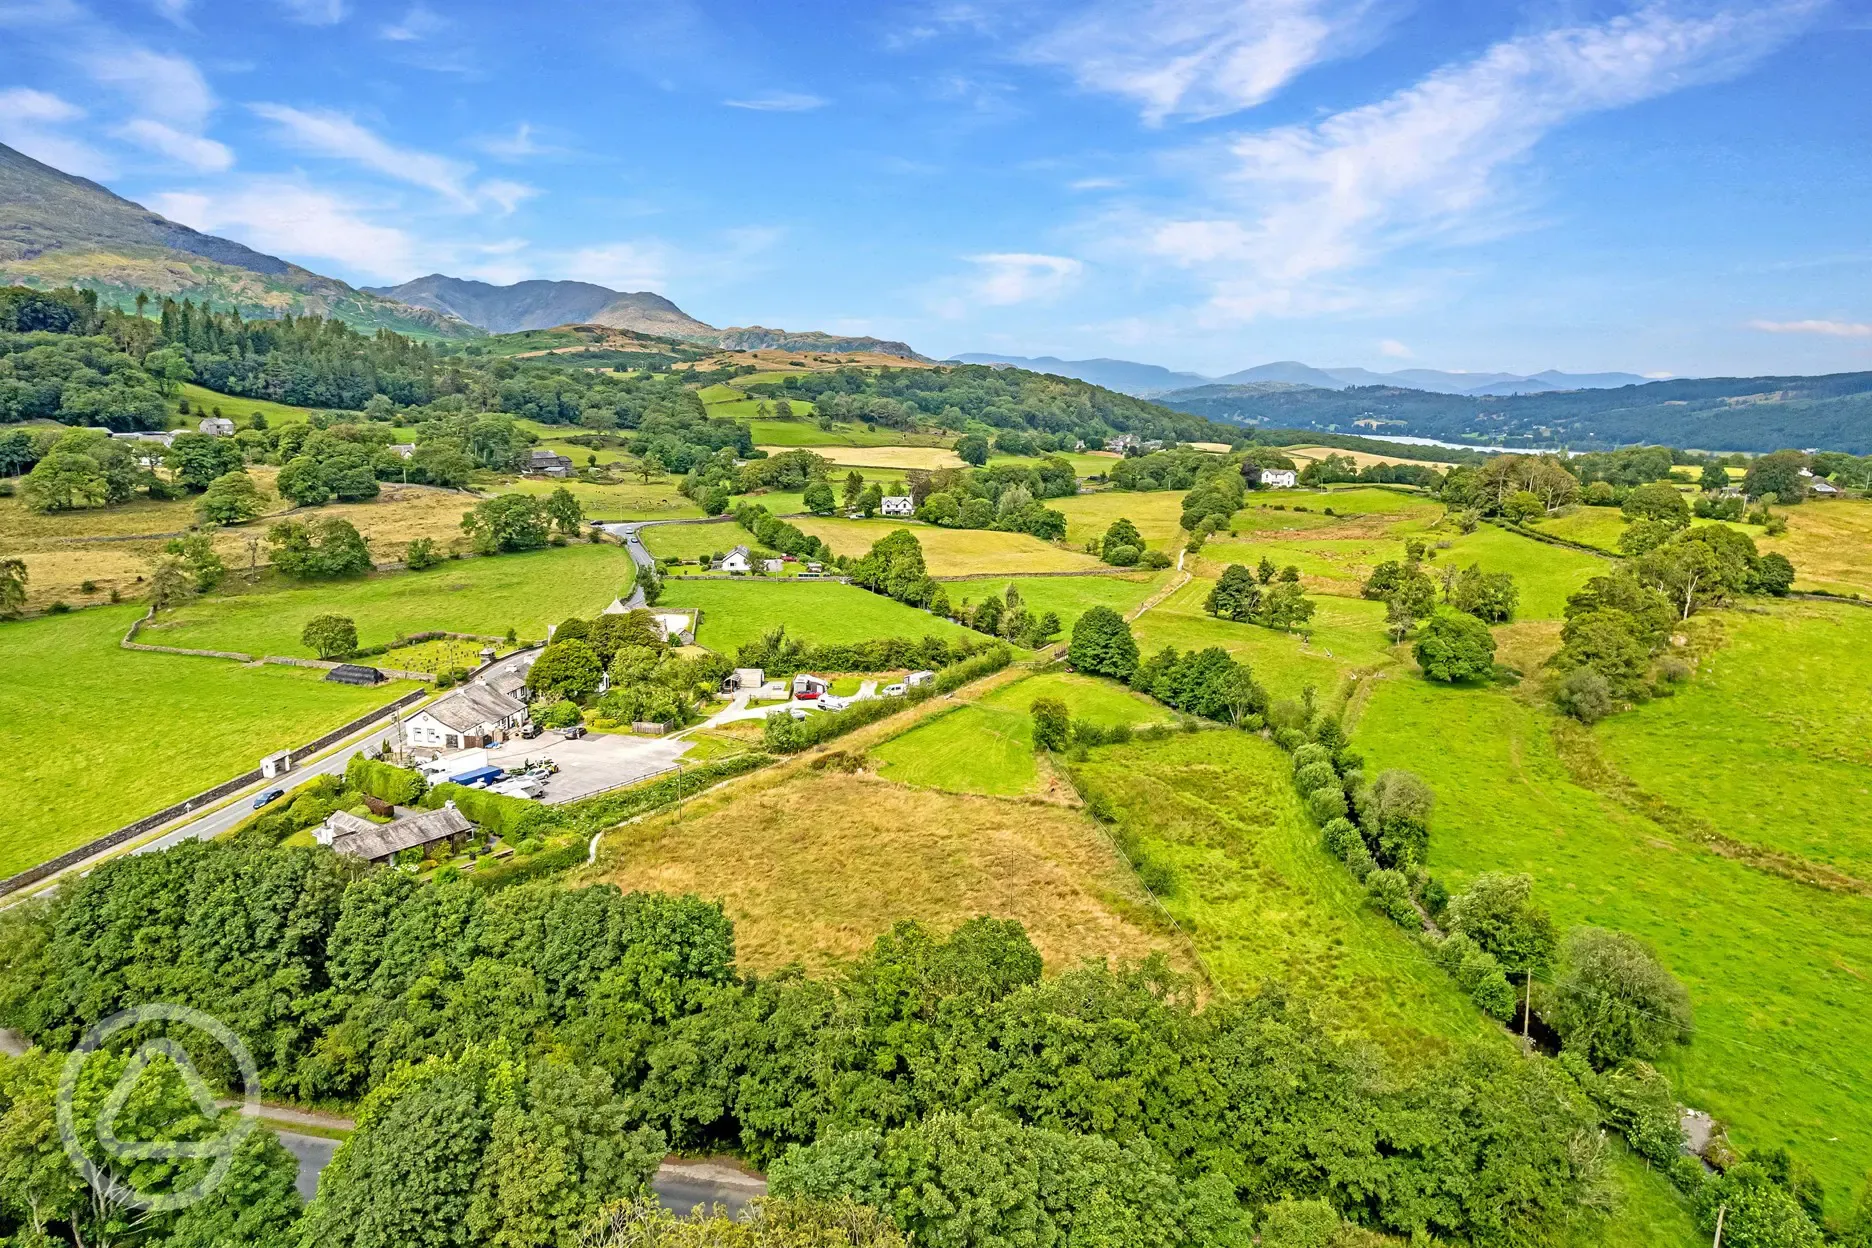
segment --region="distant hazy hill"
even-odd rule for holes
[[[1605,388],[1644,383],[1645,377],[1625,373],[1567,374],[1552,370],[1529,376],[1510,373],[1470,373],[1417,368],[1382,374],[1361,368],[1318,368],[1295,361],[1278,361],[1214,378],[1194,373],[1173,371],[1156,365],[1105,358],[1071,361],[1050,357],[1026,357],[971,353],[953,357],[961,362],[1015,365],[1034,371],[1076,378],[1134,395],[1149,396],[1211,384],[1242,385],[1273,383],[1333,389],[1373,385],[1398,386],[1435,393],[1475,395],[1525,394],[1568,389]]]
[[[397,286],[367,288],[373,293],[450,315],[494,333],[524,332],[580,324],[632,331],[734,349],[778,349],[807,352],[845,353],[867,351],[923,359],[904,343],[865,337],[751,327],[718,329],[690,316],[667,298],[653,292],[621,292],[588,282],[533,280],[503,286],[433,274]]]
[[[1016,366],[1030,371],[1074,378],[1120,392],[1141,396],[1203,384],[1211,379],[1198,374],[1173,371],[1160,366],[1106,358],[1070,361],[1052,357],[1025,357],[978,353],[965,353],[951,358],[960,363]]]
[[[651,292],[625,293],[586,282],[534,280],[503,286],[433,274],[395,286],[366,288],[373,293],[450,315],[493,333],[523,332],[572,324],[589,324],[671,337],[713,333],[713,328],[687,315],[671,301]]]
[[[59,171],[0,144],[0,282],[45,287],[72,285],[96,290],[105,300],[127,305],[137,292],[203,298],[219,308],[236,307],[245,315],[276,316],[289,312],[337,316],[365,332],[380,327],[428,337],[476,337],[480,332],[461,320],[359,290],[230,240],[200,233],[122,198],[94,182]]]
[[[1418,436],[1473,444],[1598,446],[1657,443],[1711,450],[1765,451],[1802,446],[1872,454],[1872,372],[1811,377],[1676,379],[1615,388],[1573,389],[1498,396],[1440,394],[1394,385],[1333,389],[1264,382],[1242,385],[1210,384],[1157,396],[1158,403],[1214,420],[1279,428],[1301,428],[1377,437]]]

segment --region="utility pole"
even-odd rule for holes
[[[1726,1209],[1726,1203],[1719,1207],[1719,1214],[1713,1242],[1713,1248],[1720,1248],[1722,1239],[1722,1233]]]
[[[1523,1033],[1524,1049],[1528,1046],[1531,1009],[1531,968],[1524,973],[1524,992]]]

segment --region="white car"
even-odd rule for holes
[[[817,700],[820,707],[828,711],[839,711],[845,709],[850,705],[851,699],[829,695],[823,695]]]
[[[904,696],[907,692],[907,685],[901,683],[894,683],[884,687],[881,691],[883,696],[892,697],[899,697]]]
[[[806,704],[795,704],[786,709],[792,719],[799,721],[806,719],[817,708],[817,704],[810,703]]]

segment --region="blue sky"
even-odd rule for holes
[[[926,351],[1120,356],[1216,374],[1284,357],[1330,366],[1724,374],[1872,369],[1872,0],[1543,0],[1131,0],[834,4],[366,3],[361,0],[0,0],[0,139],[177,218],[358,284],[391,283],[434,271],[500,282],[547,276],[659,291],[709,323],[877,333]]]

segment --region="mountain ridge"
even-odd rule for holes
[[[1408,369],[1386,374],[1355,367],[1320,368],[1292,360],[1270,362],[1217,377],[1172,370],[1156,365],[1101,357],[1088,360],[1064,360],[1054,356],[1028,357],[966,352],[949,358],[965,363],[1007,364],[1084,380],[1139,397],[1155,397],[1178,390],[1210,385],[1245,385],[1269,382],[1337,390],[1360,386],[1400,386],[1432,393],[1475,396],[1536,393],[1560,390],[1615,388],[1651,380],[1635,374],[1613,372],[1572,374],[1550,369],[1533,375],[1504,372],[1454,372],[1430,369]]]
[[[287,313],[335,316],[360,329],[388,328],[425,337],[470,338],[482,332],[462,320],[369,293],[237,242],[182,225],[117,194],[97,182],[66,173],[0,143],[0,281],[44,288],[74,285],[94,290],[105,300],[127,307],[141,291],[156,297],[191,296],[250,315],[276,317]]]

